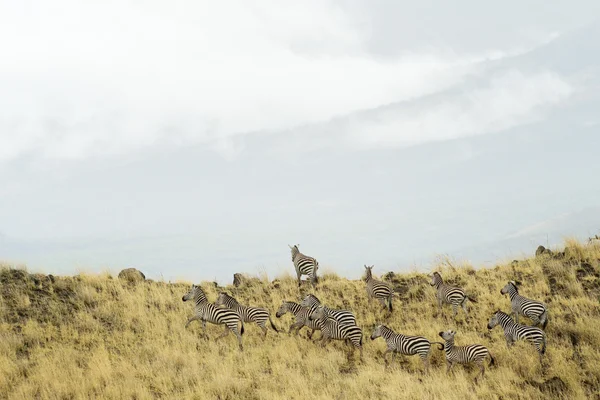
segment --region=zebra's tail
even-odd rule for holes
[[[472,297],[468,295],[466,296],[471,302],[476,303],[477,303],[476,299],[475,299]]]
[[[440,347],[437,348],[440,350],[444,350],[444,343],[438,342],[430,342],[430,346],[434,344],[438,344]]]
[[[241,327],[240,331],[240,335],[243,335],[245,331],[244,324],[242,320],[240,318]]]
[[[490,360],[489,367],[495,366],[495,359],[491,353],[491,352],[488,351],[489,357],[490,355]]]
[[[393,294],[388,297],[388,307],[390,314],[393,310]]]
[[[272,328],[278,333],[279,333],[279,330],[278,329],[274,324],[270,316],[269,317],[269,321]]]
[[[548,314],[547,310],[545,310],[540,317],[540,319],[542,322],[542,329],[544,329],[545,331],[548,321]]]
[[[546,336],[544,335],[542,339],[542,346],[540,350],[540,352],[543,356],[545,354],[546,350]]]

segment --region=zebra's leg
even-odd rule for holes
[[[234,330],[233,329],[229,327],[229,326],[225,324],[224,326],[225,328],[223,333],[214,339],[217,340],[218,340],[228,335],[230,330]],[[237,327],[236,330],[237,332]]]
[[[420,356],[422,360],[424,365],[424,369],[425,373],[428,373],[429,371],[429,363],[428,354],[421,354]]]
[[[295,330],[295,335],[297,336],[299,331],[304,325],[304,323],[302,322],[297,322],[291,325],[288,333],[291,333],[294,328]]]
[[[266,321],[261,321],[263,322],[258,323],[258,325],[262,330],[264,334],[263,339],[263,340],[266,339],[267,334]]]
[[[452,362],[448,360],[447,361],[447,374],[449,374],[453,366],[454,366],[454,362]]]
[[[203,337],[207,339],[208,339],[208,336],[206,332],[206,320],[201,320],[203,329]]]
[[[438,296],[437,295],[438,311],[438,317],[442,316],[442,299]]]
[[[453,316],[453,318],[456,318],[457,312],[457,306],[454,302],[454,304],[452,304]]]
[[[475,362],[478,365],[480,369],[480,374],[478,374],[482,379],[484,376],[485,367],[484,366],[483,360],[479,360]],[[477,381],[477,377],[476,375],[475,381]]]
[[[468,318],[469,314],[466,306],[467,297],[466,299],[466,296],[462,303],[462,308],[464,311],[467,318]]]
[[[313,335],[315,331],[315,329],[311,329],[310,332],[307,332],[308,339],[311,340]]]
[[[388,353],[392,352],[392,356],[391,357],[393,361],[393,350],[388,348],[383,354],[383,356],[386,367],[390,364],[389,363],[386,357]]]
[[[296,271],[297,273],[298,287],[301,287],[301,272],[297,269]]]
[[[321,347],[325,347],[325,346],[331,339],[331,338],[324,336],[323,337],[321,341]]]
[[[386,299],[381,298],[377,298],[377,299],[383,307],[383,308],[387,308],[387,306],[385,300]]]
[[[187,328],[190,323],[195,320],[201,320],[201,317],[198,315],[194,315],[193,317],[189,318],[185,325],[185,328]]]

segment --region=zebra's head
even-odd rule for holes
[[[371,340],[375,340],[377,338],[382,336],[382,329],[384,326],[380,324],[375,327],[373,332],[371,336]]]
[[[296,244],[292,246],[288,244],[288,248],[289,247],[291,251],[292,259],[299,253],[299,244]]]
[[[218,307],[226,307],[226,302],[229,296],[228,294],[224,292],[220,292],[214,304]]]
[[[509,293],[511,289],[518,293],[517,281],[510,281],[501,289],[500,293],[504,295],[505,294]]]
[[[430,285],[434,287],[437,283],[442,281],[441,275],[438,271],[434,272],[430,275],[429,276],[431,279]]]
[[[439,336],[446,341],[453,341],[455,336],[456,332],[452,330],[448,330],[448,331],[439,332]]]
[[[194,284],[192,284],[191,288],[182,298],[183,301],[193,300],[199,292],[203,292],[200,286],[198,286]]]
[[[489,321],[487,327],[490,331],[492,329],[499,324],[498,313],[502,311],[498,310],[492,315],[492,316]]]
[[[325,317],[326,315],[323,306],[318,306],[320,307],[315,308],[311,314],[309,315],[308,319],[311,321],[315,320],[319,320]]]
[[[375,265],[367,266],[365,263],[364,267],[366,271],[366,277],[368,278],[372,276],[372,270],[374,266]]]
[[[276,317],[279,318],[284,315],[289,311],[289,302],[285,301],[284,300],[276,313]]]
[[[309,294],[301,301],[300,305],[304,307],[312,307],[316,305],[317,306],[321,304],[320,300],[314,295],[313,294]]]

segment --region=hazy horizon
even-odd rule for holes
[[[318,259],[322,269],[355,279],[363,274],[362,264],[375,264],[376,275],[390,270],[429,269],[439,253],[484,266],[534,253],[537,245],[558,245],[566,236],[582,239],[600,233],[600,188],[597,184],[597,150],[600,146],[600,31],[600,3],[589,1],[561,4],[510,1],[496,5],[465,2],[418,5],[409,2],[311,1],[284,6],[279,2],[184,2],[175,7],[158,2],[83,4],[62,0],[52,5],[0,3],[0,107],[0,261],[26,264],[32,270],[63,274],[137,267],[150,278],[230,281],[234,272],[295,275],[287,245],[299,243],[302,251]]]

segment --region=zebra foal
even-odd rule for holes
[[[381,303],[383,307],[388,309],[391,313],[393,309],[392,302],[394,294],[392,288],[388,283],[378,280],[374,279],[372,275],[372,269],[374,265],[369,266],[365,265],[366,273],[366,289],[369,300],[369,303],[371,303],[373,299],[377,299]]]
[[[266,322],[268,320],[272,328],[277,332],[279,332],[271,319],[269,311],[265,308],[245,306],[240,304],[234,297],[224,292],[220,292],[215,304],[217,307],[225,307],[228,309],[232,310],[238,314],[243,322],[254,322],[261,328],[264,334],[263,338],[266,338],[267,333]]]
[[[515,281],[510,281],[501,289],[500,293],[504,295],[508,293],[511,303],[511,308],[512,310],[511,315],[515,315],[515,321],[519,324],[519,315],[521,315],[531,319],[534,326],[542,325],[542,329],[546,328],[548,321],[548,313],[546,305],[538,301],[530,299],[520,295],[518,291],[517,284]]]
[[[490,330],[499,325],[503,328],[508,348],[510,347],[518,340],[524,340],[528,341],[534,345],[539,353],[540,363],[542,363],[542,358],[546,350],[546,333],[540,328],[522,325],[515,322],[509,315],[499,310],[492,315],[487,326]]]
[[[388,353],[392,353],[391,360],[393,362],[394,355],[398,353],[404,355],[414,355],[418,354],[422,361],[426,372],[429,370],[429,356],[432,344],[436,344],[440,345],[439,349],[443,351],[444,344],[440,342],[431,342],[423,336],[409,336],[394,332],[393,330],[384,325],[378,325],[375,328],[371,336],[371,341],[381,336],[386,341],[387,349],[383,355],[386,366],[389,364],[386,358]]]
[[[289,329],[288,334],[294,329],[296,330],[295,335],[298,335],[299,330],[305,326],[311,330],[308,334],[308,338],[312,339],[314,332],[321,329],[316,321],[309,320],[309,317],[314,308],[304,307],[297,303],[289,301],[283,301],[281,305],[276,313],[276,317],[279,318],[288,313],[290,313],[295,316],[295,323],[292,324]]]
[[[452,305],[454,319],[456,317],[458,306],[461,306],[464,311],[466,316],[468,317],[468,311],[466,307],[466,301],[469,300],[476,304],[476,300],[466,294],[464,290],[444,283],[440,273],[435,271],[430,277],[431,281],[430,285],[436,288],[436,297],[440,314],[442,313],[442,304],[448,304]]]
[[[316,321],[320,328],[322,333],[321,346],[323,347],[331,340],[343,340],[352,348],[358,348],[360,352],[360,360],[363,361],[363,350],[362,345],[363,334],[361,328],[355,325],[343,325],[333,318],[327,315],[323,307],[320,306],[313,310],[309,317],[309,320]]]
[[[301,275],[307,275],[312,283],[313,287],[315,287],[318,281],[317,272],[319,266],[316,259],[305,255],[299,251],[299,244],[292,246],[288,245],[291,251],[291,257],[296,271],[298,282],[298,286],[301,286]]]
[[[308,294],[302,301],[300,304],[301,306],[306,307],[310,309],[314,309],[320,306],[322,306],[326,314],[331,317],[338,321],[340,324],[357,325],[355,315],[351,311],[338,309],[331,309],[323,305],[319,299],[313,294]]]
[[[463,346],[454,346],[454,339],[456,332],[452,330],[441,332],[439,332],[439,336],[445,341],[444,348],[447,364],[447,373],[449,373],[455,363],[466,364],[472,362],[479,366],[481,377],[483,377],[485,369],[484,361],[488,355],[490,358],[490,366],[494,365],[495,359],[486,347],[478,344],[475,344]],[[477,375],[474,379],[477,380]]]
[[[233,332],[237,337],[239,345],[239,350],[243,351],[242,338],[241,336],[244,332],[244,325],[239,315],[234,311],[227,309],[217,308],[214,304],[210,303],[201,287],[193,284],[189,292],[182,297],[183,302],[193,300],[195,304],[195,315],[188,319],[185,328],[193,321],[197,320],[201,321],[204,335],[206,336],[206,321],[218,325],[224,325],[225,329],[223,333],[215,339],[217,340],[228,335],[229,331]],[[241,329],[238,331],[238,321],[241,325]]]

